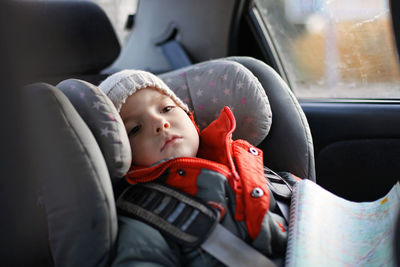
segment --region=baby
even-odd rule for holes
[[[287,224],[277,211],[275,202],[266,182],[264,174],[262,151],[243,140],[231,140],[236,123],[233,113],[227,106],[221,112],[221,116],[200,132],[188,108],[170,89],[163,81],[151,73],[135,70],[125,70],[110,76],[98,86],[108,95],[120,113],[129,137],[132,153],[132,166],[126,177],[127,181],[132,184],[154,181],[161,182],[201,199],[211,205],[216,205],[223,216],[220,223],[230,231],[270,258],[283,258],[285,250],[287,237]],[[166,266],[219,266],[224,265],[199,248],[185,248],[164,236],[159,231],[144,223],[124,216],[119,216],[119,237],[115,265],[126,264],[134,266],[150,264]]]

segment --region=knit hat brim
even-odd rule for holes
[[[160,92],[168,96],[180,107],[186,112],[188,113],[189,109],[187,105],[179,98],[175,94],[162,80],[153,74],[145,71],[137,70],[124,70],[114,74],[110,76],[101,83],[99,87],[111,100],[118,111],[119,112],[122,106],[126,101],[127,98],[139,90],[150,87],[156,89]]]

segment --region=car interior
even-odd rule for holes
[[[157,0],[138,1],[136,14],[129,17],[126,29],[129,33],[127,40],[122,45],[108,16],[98,4],[89,1],[67,0],[50,1],[46,0],[24,1],[5,1],[0,7],[0,34],[7,39],[0,44],[2,85],[1,96],[2,145],[1,172],[2,237],[9,242],[2,246],[0,258],[12,266],[52,266],[57,265],[80,266],[110,266],[118,231],[115,203],[123,178],[130,164],[129,147],[124,129],[116,126],[113,119],[101,117],[90,111],[90,103],[84,101],[90,97],[102,102],[102,116],[113,114],[118,117],[112,105],[97,87],[106,77],[122,69],[139,69],[152,72],[166,81],[177,94],[187,93],[200,126],[203,121],[210,122],[222,104],[234,107],[236,116],[246,118],[246,112],[254,114],[264,110],[256,101],[251,110],[242,110],[235,101],[239,96],[226,97],[221,105],[207,109],[207,116],[201,117],[197,93],[199,89],[194,86],[195,77],[206,77],[210,69],[216,77],[241,67],[256,77],[265,89],[272,113],[272,124],[267,137],[250,141],[264,152],[264,164],[275,171],[288,171],[303,179],[310,179],[335,194],[351,201],[372,201],[387,193],[399,179],[400,167],[400,106],[397,100],[316,100],[298,99],[293,93],[287,76],[274,47],[266,34],[267,29],[260,23],[258,9],[254,1],[244,0],[203,1]],[[392,0],[391,9],[396,42],[399,46],[399,9]],[[204,94],[211,96],[221,94],[226,85],[222,81],[215,87],[204,88]],[[251,85],[235,85],[231,89],[250,99]],[[238,138],[252,139],[251,130],[238,123]],[[93,121],[107,122],[111,138],[105,138],[100,129]],[[256,128],[264,122],[258,122],[251,127]]]

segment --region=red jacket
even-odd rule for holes
[[[269,208],[270,197],[263,171],[263,154],[261,150],[253,146],[245,140],[239,140],[233,141],[231,137],[236,127],[236,122],[232,111],[226,106],[222,111],[220,117],[214,121],[200,133],[200,145],[197,157],[195,158],[184,157],[171,159],[160,163],[152,167],[145,168],[137,167],[132,167],[127,176],[127,181],[132,184],[151,181],[157,179],[169,168],[168,176],[165,181],[165,183],[192,195],[196,195],[197,190],[196,181],[202,169],[205,169],[217,172],[223,175],[228,179],[229,183],[235,194],[235,211],[234,218],[238,221],[244,221],[247,227],[249,235],[253,239],[257,236],[260,230],[263,219]],[[181,175],[184,171],[185,175]]]

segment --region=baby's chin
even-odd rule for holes
[[[179,152],[170,153],[170,156],[169,154],[168,158],[172,158],[187,157],[196,157],[196,153],[195,153],[188,151],[177,151]]]
[[[173,151],[165,151],[168,153],[164,153],[160,154],[156,157],[138,159],[138,160],[133,159],[132,164],[133,166],[148,167],[152,167],[159,164],[172,159],[176,158],[189,157],[193,158],[197,156],[197,149],[177,149]]]
[[[194,153],[173,153],[169,155],[165,157],[164,157],[161,159],[156,161],[152,164],[146,164],[145,168],[146,167],[152,167],[167,161],[170,160],[178,158],[189,157],[195,157],[197,156],[192,154]]]

